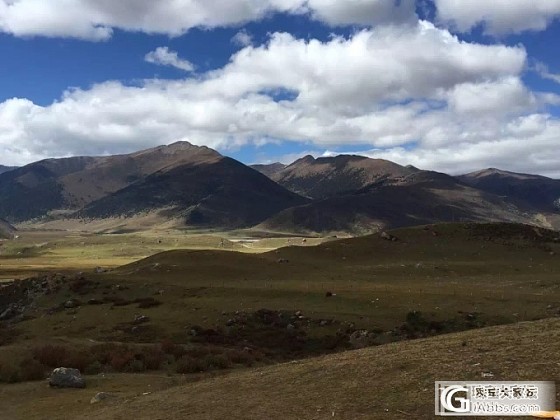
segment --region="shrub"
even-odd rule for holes
[[[231,364],[229,360],[225,355],[221,354],[211,354],[207,355],[203,361],[204,365],[208,368],[205,370],[212,369],[225,369],[230,368]]]
[[[103,370],[103,365],[98,361],[96,360],[91,363],[84,369],[83,373],[87,375],[95,375],[101,373]]]
[[[21,376],[19,371],[16,366],[2,364],[0,367],[0,382],[7,383],[16,383],[21,381]]]
[[[19,377],[20,381],[31,381],[42,380],[46,378],[45,371],[45,366],[38,361],[34,359],[29,359],[24,361],[20,364]]]
[[[153,346],[155,347],[150,347],[146,349],[143,353],[143,359],[146,369],[151,370],[159,370],[162,366],[166,359],[166,355],[160,348]]]
[[[184,347],[180,345],[173,343],[171,340],[167,339],[163,341],[162,340],[161,346],[160,344],[161,349],[164,353],[169,355],[173,355],[175,359],[179,359],[186,354],[186,351]]]
[[[140,298],[135,300],[135,303],[138,303],[138,308],[145,309],[147,309],[159,306],[163,303],[157,300],[152,297],[147,297],[149,298]]]
[[[136,358],[133,352],[125,348],[119,348],[109,355],[109,364],[114,370],[118,372],[122,372],[126,367],[130,363]]]
[[[206,370],[205,368],[199,360],[189,356],[184,356],[178,360],[176,366],[176,372],[182,374],[198,373]]]
[[[250,366],[254,363],[254,359],[252,355],[247,351],[235,350],[229,350],[226,352],[226,356],[232,364],[240,364]]]
[[[124,370],[127,372],[137,373],[141,372],[144,372],[146,369],[145,365],[143,361],[139,359],[134,359],[128,363]]]
[[[66,348],[62,346],[50,345],[45,345],[43,346],[36,347],[32,350],[33,358],[42,364],[49,367],[55,368],[63,366],[68,356],[68,352]]]

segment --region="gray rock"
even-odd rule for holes
[[[386,232],[382,232],[381,234],[381,238],[385,240],[392,241],[398,241],[398,238]]]
[[[108,399],[116,397],[112,394],[103,392],[98,392],[90,401],[90,403],[93,404],[99,403]]]
[[[86,384],[84,379],[81,374],[79,370],[75,369],[60,367],[61,368],[54,369],[49,379],[49,384],[51,387],[64,388],[85,388]]]
[[[354,349],[360,349],[372,346],[375,342],[376,335],[366,330],[359,330],[352,333],[349,338],[349,342]]]

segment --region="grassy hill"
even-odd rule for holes
[[[90,385],[86,390],[66,392],[48,390],[43,383],[20,384],[1,388],[0,410],[11,419],[42,419],[47,414],[49,418],[102,419],[218,419],[319,419],[330,418],[353,419],[433,419],[434,405],[434,382],[440,380],[488,380],[487,374],[493,374],[492,380],[511,381],[558,380],[560,369],[557,362],[559,355],[555,344],[560,338],[560,321],[555,318],[541,321],[494,327],[420,340],[392,344],[267,367],[234,372],[228,375],[193,379],[172,379],[154,375],[107,375],[102,378],[88,378]],[[91,405],[88,400],[98,392],[111,392],[115,397],[101,404]]]
[[[193,418],[219,418],[228,411],[236,418],[261,418],[265,411],[273,418],[322,418],[337,413],[344,418],[378,418],[379,413],[427,418],[434,379],[476,378],[491,371],[497,378],[546,378],[558,370],[553,357],[543,361],[538,354],[549,354],[557,335],[557,321],[542,322],[539,332],[523,325],[484,332],[479,328],[545,319],[560,315],[560,292],[557,275],[560,268],[560,234],[554,231],[515,224],[446,224],[396,230],[387,234],[331,241],[313,247],[284,237],[287,247],[260,254],[210,250],[170,250],[107,272],[55,272],[0,288],[0,314],[15,303],[12,317],[0,322],[0,383],[40,379],[49,368],[66,365],[88,372],[89,389],[80,392],[46,391],[43,384],[0,385],[0,409],[7,400],[13,417],[38,418],[47,411],[54,418],[98,415],[115,419],[129,414],[144,418],[187,414],[191,409]],[[119,399],[105,407],[90,407],[89,400],[95,391],[117,392]],[[163,394],[141,395],[188,382],[186,386]],[[340,353],[365,346],[374,348],[354,353]],[[303,405],[303,397],[316,399]],[[241,398],[251,392],[255,399]],[[331,354],[321,359],[308,358]]]
[[[84,410],[84,418],[151,419],[161,416],[171,419],[191,418],[196,419],[228,418],[233,419],[316,419],[331,418],[354,419],[423,419],[434,418],[434,382],[440,380],[489,380],[482,374],[493,374],[492,379],[505,381],[556,380],[560,377],[560,368],[556,362],[559,355],[556,347],[546,344],[560,340],[560,321],[555,319],[509,326],[490,328],[411,342],[395,344],[232,374],[228,376],[208,379],[149,395],[116,402],[95,412]]]

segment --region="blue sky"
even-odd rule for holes
[[[121,153],[181,140],[211,147],[246,163],[290,161],[306,154],[358,153],[445,172],[464,172],[489,166],[560,177],[560,46],[560,0],[518,0],[506,8],[482,0],[398,0],[350,0],[341,3],[334,0],[188,0],[155,2],[124,0],[117,5],[110,1],[69,0],[63,13],[57,0],[0,0],[0,145],[0,164],[22,165],[41,158],[91,154]]]

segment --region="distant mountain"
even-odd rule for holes
[[[14,237],[16,230],[14,227],[4,220],[0,219],[0,239],[11,239]]]
[[[45,224],[52,222],[64,228],[65,219],[99,220],[112,219],[108,224],[125,230],[130,223],[141,227],[158,223],[209,228],[233,228],[257,226],[262,229],[289,232],[346,232],[361,234],[388,228],[442,222],[465,221],[502,221],[532,224],[553,228],[560,228],[560,181],[533,175],[518,174],[491,169],[457,177],[400,165],[384,160],[345,155],[315,159],[309,155],[287,166],[279,163],[249,167],[206,147],[197,147],[185,141],[129,154],[99,157],[80,157],[44,160],[0,174],[0,217],[11,223],[33,221]]]
[[[149,210],[170,208],[169,214],[182,216],[188,225],[224,227],[241,227],[252,226],[287,208],[304,204],[307,200],[285,189],[258,172],[230,158],[220,157],[210,161],[182,165],[159,171],[134,184],[106,197],[96,201],[87,206],[81,214],[86,217],[101,218],[117,215],[130,215]]]
[[[10,171],[16,168],[17,167],[11,167],[0,165],[0,174]]]
[[[492,168],[457,177],[464,183],[478,189],[504,197],[523,207],[545,212],[556,212],[560,211],[560,181],[542,176],[514,173]]]
[[[269,177],[271,177],[282,170],[286,167],[286,165],[276,162],[277,163],[267,164],[259,164],[251,165],[251,169],[252,168]]]
[[[270,178],[286,188],[298,194],[315,199],[322,199],[354,192],[373,184],[398,184],[407,176],[417,172],[416,168],[404,167],[389,161],[349,155],[341,155],[334,157],[328,157],[315,159],[311,156],[306,156],[283,168],[269,166],[259,169],[266,174],[270,174]]]
[[[288,209],[278,214],[261,224],[261,228],[280,231],[316,232],[320,233],[335,232],[350,232],[354,234],[363,234],[389,228],[446,222],[472,221],[476,222],[489,221],[505,221],[531,224],[536,222],[532,215],[523,212],[510,202],[495,195],[481,191],[463,184],[450,176],[434,172],[422,171],[403,178],[399,183],[391,185],[370,185],[357,192],[315,201],[306,205]]]
[[[163,146],[131,154],[103,157],[81,157],[43,160],[0,175],[0,216],[12,221],[22,221],[44,216],[55,210],[63,210],[69,215],[93,217],[104,217],[133,214],[137,212],[164,208],[173,209],[172,214],[185,214],[187,221],[200,224],[230,222],[236,226],[261,221],[279,211],[292,206],[305,203],[304,199],[282,188],[263,175],[208,148],[195,146],[184,141],[167,146]],[[215,216],[220,213],[227,213],[228,217]]]

